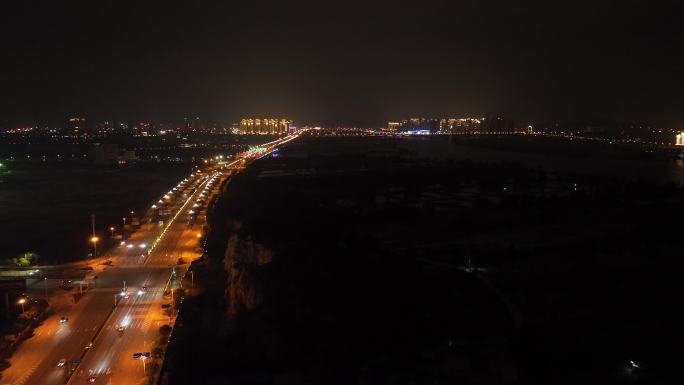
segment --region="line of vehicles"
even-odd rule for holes
[[[196,170],[187,178],[182,181],[159,200],[158,205],[154,205],[151,221],[164,221],[173,215],[173,202],[175,197],[187,198],[198,191],[199,187],[206,181],[201,192],[196,198],[188,212],[188,224],[191,228],[199,213],[206,208],[208,196],[224,173],[220,171],[206,173],[200,170]],[[133,243],[123,240],[120,246],[129,249],[140,249],[142,258],[151,251],[146,243]],[[73,371],[81,363],[81,359],[68,360],[67,358],[61,358],[57,363],[57,367],[61,368],[66,367]],[[131,358],[144,360],[151,357],[151,352],[134,352]],[[126,329],[126,325],[122,321],[113,328],[121,337]],[[129,299],[131,294],[128,288],[124,288],[119,294],[122,299]],[[86,380],[89,384],[97,381],[96,373],[91,371]],[[148,289],[146,285],[141,285],[137,291],[137,295],[143,295]],[[70,319],[65,315],[58,320],[62,324],[67,323]],[[161,303],[161,309],[169,309],[173,305],[169,303]],[[83,348],[86,352],[93,348],[92,340]]]
[[[121,337],[126,330],[126,326],[122,323],[116,325],[115,329]],[[149,358],[150,356],[150,352],[142,352],[140,353],[135,353],[133,356],[134,359],[141,359],[142,357]],[[62,358],[56,363],[58,368],[66,367],[68,362],[67,358]],[[148,285],[141,285],[137,292],[138,295],[143,295],[148,289]],[[120,294],[125,300],[130,297],[129,291],[127,286]],[[59,318],[60,324],[66,324],[69,320],[68,316],[64,315]],[[90,383],[94,383],[97,378],[94,374],[85,379]],[[84,348],[85,351],[91,350],[94,345],[92,340]],[[81,362],[80,358],[71,360],[72,365],[77,365]]]

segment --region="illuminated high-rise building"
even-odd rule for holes
[[[278,134],[285,134],[289,133],[291,122],[290,120],[284,119],[280,119],[278,126]]]

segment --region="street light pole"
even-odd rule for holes
[[[23,314],[25,312],[25,308],[24,305],[26,301],[24,298],[23,298],[18,301],[18,303],[21,305],[22,311]]]
[[[94,251],[93,256],[93,258],[97,258],[97,247],[96,247],[98,239],[96,236],[95,231],[95,216],[96,215],[92,214],[91,215],[92,235],[91,240],[93,244]]]
[[[94,252],[93,253],[93,258],[96,258],[97,256],[97,243],[99,239],[98,237],[94,236],[91,238],[91,242],[93,243]]]
[[[142,357],[141,355],[141,359],[143,364],[143,372],[145,376],[146,374],[146,368],[145,361],[147,357],[143,355]]]
[[[48,297],[47,292],[47,277],[44,277],[44,284],[45,296],[46,301]]]

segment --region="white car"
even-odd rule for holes
[[[66,362],[66,358],[62,358],[62,360],[61,358],[57,365],[58,367],[62,367],[64,366]]]

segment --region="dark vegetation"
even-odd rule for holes
[[[10,163],[11,174],[4,178],[0,192],[0,231],[3,235],[0,245],[0,259],[13,258],[28,251],[36,251],[41,257],[38,263],[55,263],[81,259],[92,251],[92,245],[88,242],[91,232],[91,214],[95,214],[99,238],[98,251],[105,250],[116,242],[110,238],[109,226],[114,226],[119,234],[123,216],[127,216],[131,209],[142,212],[158,199],[160,194],[172,187],[190,171],[190,164],[169,164],[143,163],[126,167],[101,167],[79,163],[38,163]]]
[[[169,384],[277,384],[486,383],[490,384],[677,383],[681,381],[683,302],[680,296],[681,214],[684,210],[682,189],[670,184],[657,185],[611,178],[543,171],[519,164],[417,159],[391,140],[323,139],[301,141],[281,151],[280,157],[262,160],[234,178],[213,212],[205,257],[192,265],[199,294],[185,298],[165,365]]]

